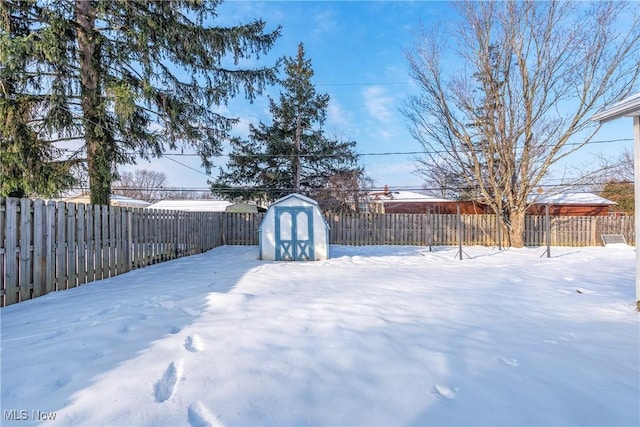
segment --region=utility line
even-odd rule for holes
[[[174,162],[180,165],[205,176],[210,177],[210,175],[205,173],[200,170],[194,168],[169,157],[166,159]]]
[[[204,192],[213,190],[217,192],[224,193],[235,192],[241,190],[247,191],[247,190],[271,192],[294,191],[294,188],[274,188],[254,186],[222,187],[146,187],[124,186],[114,186],[111,191],[149,191],[172,192]],[[332,191],[354,193],[358,192],[363,193],[370,193],[383,192],[387,189],[389,192],[404,191],[439,192],[443,190],[452,191],[469,191],[469,188],[463,187],[427,188],[419,186],[408,185],[410,186],[397,186],[390,189],[383,187],[379,187],[352,189],[346,189],[339,187],[313,188],[308,190],[320,192],[325,191]],[[606,185],[606,182],[594,182],[590,183],[576,183],[540,184],[541,187],[548,188],[578,188],[574,193],[591,193],[594,191],[585,190],[584,187],[589,186]],[[83,190],[88,189],[87,187],[74,187],[73,190]],[[623,182],[619,184],[633,184],[630,182]]]
[[[444,150],[435,150],[433,151],[425,150],[419,151],[379,152],[355,153],[356,156],[381,156],[404,155],[440,154],[447,152]],[[284,157],[288,157],[288,155],[282,154],[244,154],[222,153],[211,157],[262,157],[267,158]],[[630,138],[624,138],[620,139],[602,140],[589,141],[584,145],[595,144],[602,144],[620,142],[629,142],[634,140]],[[188,157],[200,157],[200,154],[196,153],[165,153],[161,156]],[[300,154],[299,157],[343,157],[343,155],[337,154]],[[582,145],[582,143],[566,143],[565,146],[573,146]],[[68,152],[74,152],[78,150],[66,149],[61,150]],[[136,155],[136,152],[128,152],[125,154]],[[543,147],[552,147],[554,144],[547,144]],[[524,147],[516,147],[516,149],[522,148]]]

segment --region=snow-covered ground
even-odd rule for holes
[[[331,260],[315,262],[287,263],[256,260],[257,247],[224,246],[200,255],[171,261],[1,309],[1,425],[118,426],[304,426],[394,426],[415,425],[518,426],[547,425],[578,426],[640,426],[640,314],[634,310],[634,248],[552,248],[552,258],[540,257],[545,248],[498,250],[481,247],[464,248],[469,258],[458,260],[455,248],[390,247],[331,247]]]

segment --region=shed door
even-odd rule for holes
[[[313,211],[311,207],[275,207],[275,260],[294,261],[310,260],[314,259],[313,246]]]

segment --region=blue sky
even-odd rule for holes
[[[377,188],[388,184],[391,188],[419,189],[422,181],[414,173],[415,154],[374,155],[378,153],[408,153],[421,151],[421,146],[411,137],[399,108],[404,100],[416,91],[409,76],[404,51],[412,47],[416,31],[421,23],[428,26],[453,17],[449,2],[365,1],[227,1],[219,7],[218,25],[234,25],[262,18],[267,24],[267,31],[282,25],[282,35],[268,55],[243,65],[271,64],[281,56],[295,57],[298,43],[304,43],[307,58],[311,59],[315,74],[313,81],[319,93],[328,93],[331,97],[325,129],[327,135],[356,141],[361,160]],[[169,157],[148,162],[141,160],[137,166],[129,166],[120,170],[146,169],[163,171],[167,176],[167,184],[172,187],[207,189],[207,178],[196,157],[180,156]],[[632,145],[632,130],[631,119],[623,119],[605,125],[594,140],[626,139],[630,141],[591,144],[569,158],[569,163],[577,165],[592,161],[598,153],[613,155]],[[246,136],[249,123],[271,123],[266,95],[251,104],[242,98],[236,99],[221,108],[221,112],[231,117],[239,117],[241,121],[233,134]],[[216,166],[224,166],[227,157],[215,158]],[[274,86],[268,92],[277,98],[280,88]]]

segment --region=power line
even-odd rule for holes
[[[194,168],[190,166],[176,160],[169,157],[167,157],[167,159],[176,163],[180,165],[205,176],[210,177],[210,175],[205,173],[200,170]]]
[[[313,86],[376,86],[399,85],[413,85],[412,81],[400,81],[396,82],[381,82],[377,83],[373,82],[367,83],[317,83]]]
[[[147,191],[170,192],[200,192],[215,191],[219,193],[228,193],[240,191],[285,192],[290,191],[294,191],[294,187],[274,188],[255,186],[219,187],[212,186],[208,187],[138,187],[130,186],[122,187],[114,186],[111,191]],[[469,191],[468,187],[437,187],[427,188],[417,185],[409,185],[405,186],[396,186],[390,189],[386,186],[380,187],[363,188],[347,189],[339,187],[311,188],[308,190],[316,192],[325,192],[362,193],[370,193],[383,192],[386,190],[390,192],[403,191],[437,192],[442,190],[453,191]],[[570,188],[576,188],[575,193],[592,193],[593,191],[585,190],[584,187],[606,185],[608,182],[568,183],[561,182],[554,184],[549,182],[540,184],[539,186],[547,189]],[[88,190],[88,187],[73,187],[72,190]],[[619,184],[632,184],[632,182],[622,182]]]
[[[405,155],[436,154],[446,153],[446,150],[421,150],[419,151],[378,152],[355,153],[356,156],[382,156]],[[283,157],[287,157],[287,155],[279,154],[255,154],[251,153],[247,154],[221,153],[211,157],[263,157],[268,158]],[[585,144],[584,145],[597,144],[605,144],[619,142],[630,142],[634,140],[630,138],[621,138],[623,139],[600,140],[590,141]],[[168,156],[179,157],[200,157],[201,155],[197,153],[164,153],[162,157]],[[300,154],[299,157],[343,157],[343,155],[337,154]],[[583,145],[582,143],[566,143],[565,146],[574,146]],[[128,152],[125,154],[134,155],[139,153],[133,152]],[[544,147],[553,147],[553,144],[545,144]],[[78,150],[64,149],[62,151],[70,151],[74,152]],[[524,147],[516,147],[516,149],[522,148]]]

